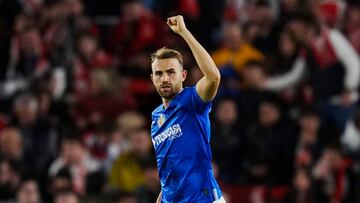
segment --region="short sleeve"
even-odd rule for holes
[[[211,101],[209,102],[204,102],[199,95],[196,90],[196,88],[197,87],[194,86],[190,87],[189,95],[188,99],[189,99],[188,103],[191,110],[195,111],[197,113],[209,113],[211,110]]]

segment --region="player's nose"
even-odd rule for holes
[[[163,82],[168,82],[169,81],[169,77],[168,74],[163,74],[162,81]]]

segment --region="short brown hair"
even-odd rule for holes
[[[164,48],[159,49],[152,54],[151,55],[151,63],[153,63],[155,59],[165,59],[174,58],[178,60],[182,67],[183,65],[183,59],[181,53],[173,49],[170,49],[166,47],[162,47]]]

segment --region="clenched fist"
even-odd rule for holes
[[[178,15],[176,16],[170,17],[167,19],[167,23],[170,28],[176,33],[180,35],[184,34],[187,30],[183,17],[184,16]]]

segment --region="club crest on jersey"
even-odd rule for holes
[[[158,127],[161,127],[164,123],[166,119],[164,114],[161,114],[157,121]]]

